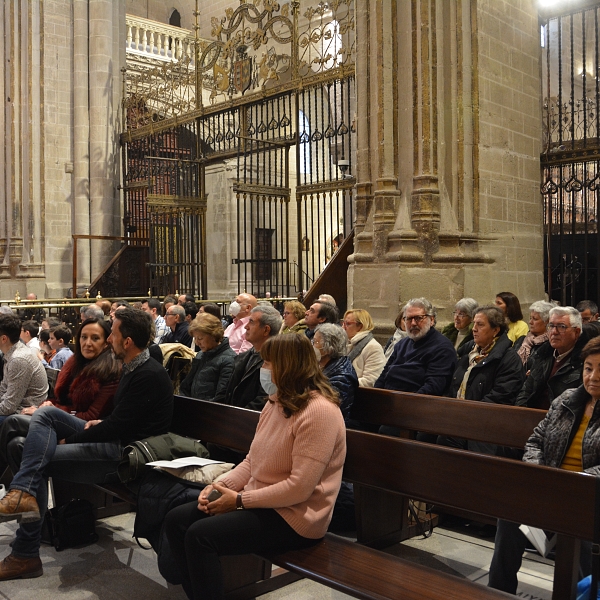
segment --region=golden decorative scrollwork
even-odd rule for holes
[[[353,70],[356,50],[355,37],[354,0],[321,0],[317,5],[304,7],[304,3],[297,0],[281,3],[275,0],[242,0],[237,8],[227,9],[221,18],[211,18],[211,40],[190,37],[192,32],[177,46],[187,50],[171,54],[167,46],[167,33],[162,33],[162,46],[158,49],[149,42],[135,45],[135,34],[129,34],[128,50],[132,43],[136,50],[128,54],[127,68],[124,75],[124,127],[128,130],[189,114],[204,104],[217,105],[223,102],[243,100],[244,94],[282,90],[307,77],[338,78],[340,69],[349,74]],[[136,27],[150,27],[147,23],[128,16],[129,31],[136,31]],[[149,32],[144,32],[143,40],[159,39]],[[138,48],[149,49],[147,54]]]

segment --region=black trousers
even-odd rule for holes
[[[298,535],[274,509],[259,509],[239,510],[215,516],[209,516],[197,509],[197,502],[192,502],[175,508],[168,513],[165,521],[164,528],[173,556],[181,568],[184,589],[190,600],[220,600],[223,596],[223,580],[219,556],[240,555],[254,553],[275,553],[304,548],[315,544],[320,540],[306,538]]]
[[[523,554],[528,544],[526,536],[519,530],[520,524],[498,519],[494,552],[490,568],[488,586],[512,594],[516,594],[518,585],[517,575],[522,563]],[[582,540],[581,546],[580,567],[580,578],[589,575],[591,571],[591,544]]]

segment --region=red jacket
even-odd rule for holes
[[[73,371],[75,367],[75,356],[71,356],[59,373],[55,387],[55,398],[53,402],[57,407],[68,412],[75,411],[75,416],[87,421],[98,419],[102,419],[112,412],[113,406],[113,399],[119,384],[119,379],[104,384],[92,375],[81,373],[73,378]],[[69,389],[67,394],[72,404],[61,405],[58,401],[65,388]]]

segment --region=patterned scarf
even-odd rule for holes
[[[549,335],[547,331],[542,334],[535,337],[530,331],[523,341],[522,345],[517,352],[522,361],[523,365],[526,365],[530,355],[533,347],[541,344],[549,339]]]
[[[475,345],[469,355],[469,362],[468,367],[465,373],[459,389],[457,393],[457,399],[465,399],[467,384],[471,371],[479,362],[489,355],[500,336],[496,336],[486,348],[482,349],[477,345]]]

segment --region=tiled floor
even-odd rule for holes
[[[57,552],[47,546],[41,547],[45,576],[35,579],[0,582],[0,599],[21,600],[44,600],[48,599],[81,600],[93,599],[110,600],[159,600],[164,599],[181,600],[186,597],[180,587],[169,585],[159,576],[153,551],[140,549],[132,538],[133,514],[108,518],[98,524],[100,538],[97,543],[82,549]],[[416,538],[395,547],[392,551],[399,556],[485,584],[493,549],[493,540],[474,535],[467,527],[453,529],[437,528],[429,539]],[[527,554],[520,577],[519,597],[531,600],[550,600],[553,568],[549,562]],[[307,580],[302,580],[281,590],[262,596],[266,600],[312,600],[323,599],[340,600],[348,596]],[[0,524],[0,558],[10,552],[9,544],[17,527],[14,523]]]

